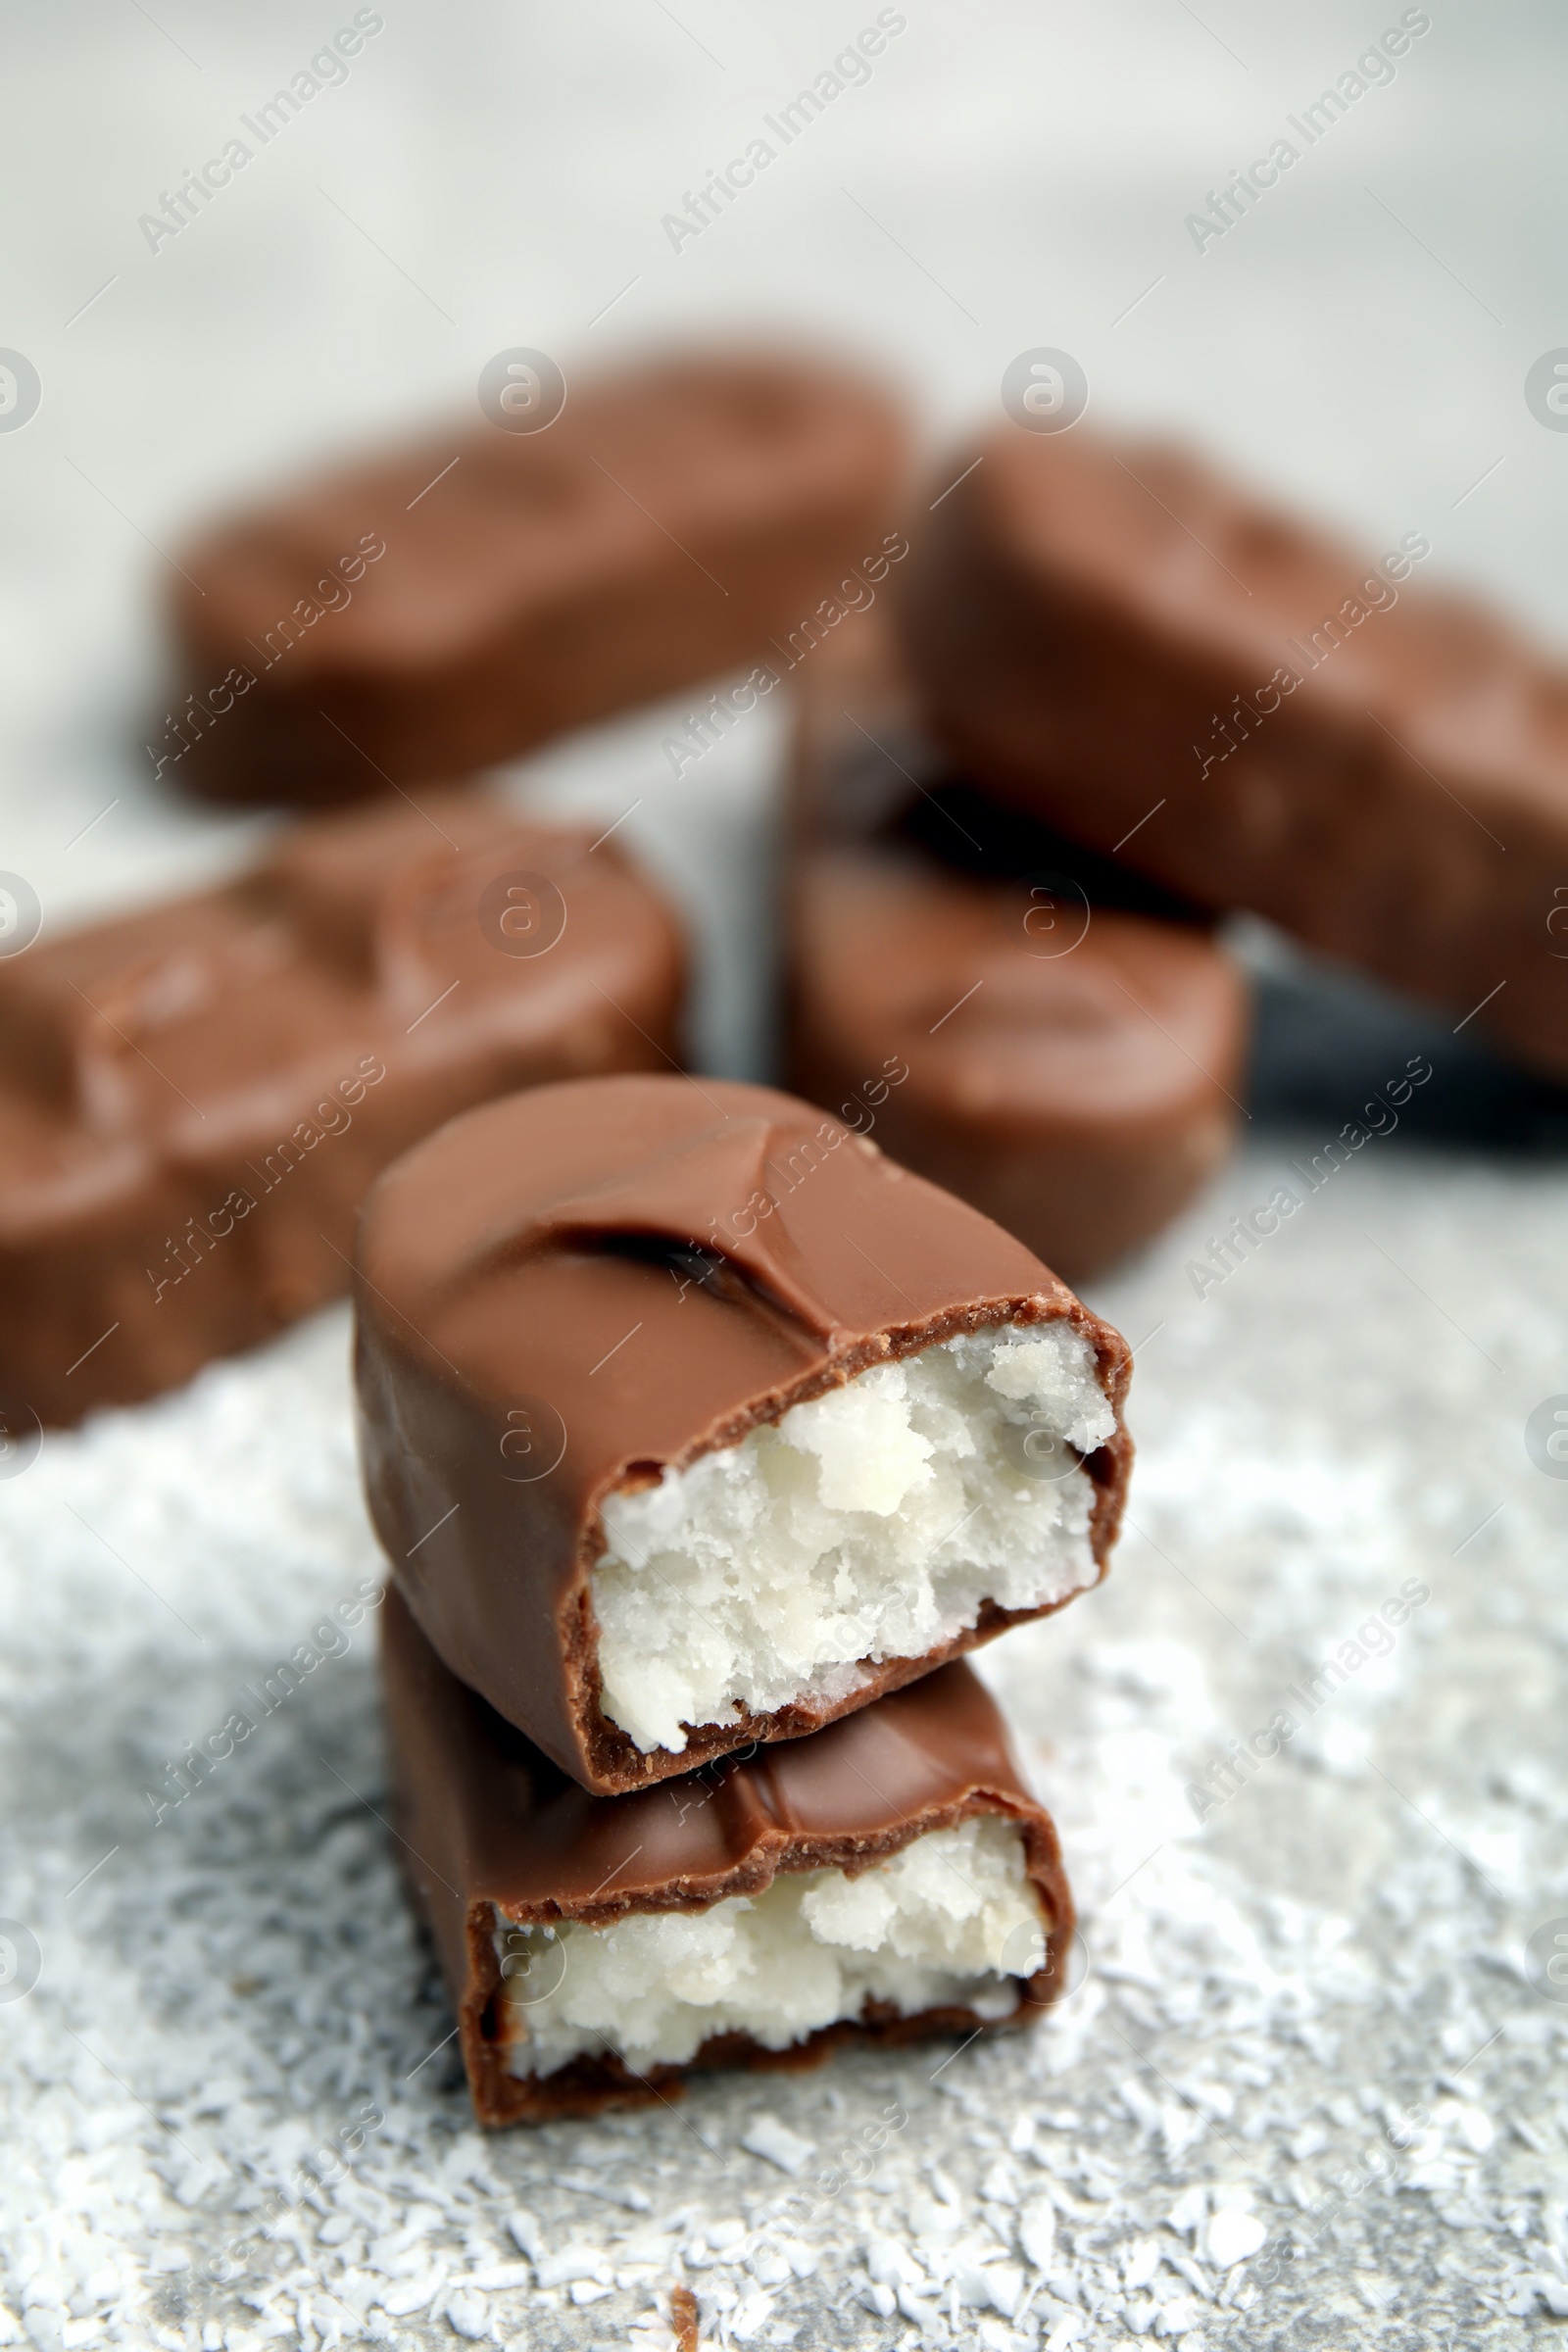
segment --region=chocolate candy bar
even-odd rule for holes
[[[444,1661],[586,1788],[609,1793],[675,1774],[752,1741],[796,1738],[1073,1595],[1102,1574],[1120,1515],[1131,1449],[1119,1414],[1129,1369],[1127,1346],[1020,1245],[971,1209],[892,1162],[843,1121],[766,1088],[671,1076],[615,1078],[544,1089],[454,1120],[381,1178],[360,1223],[356,1365],[363,1466],[372,1521],[414,1613]]]
[[[1059,1991],[1074,1918],[1052,1821],[1023,1786],[996,1706],[970,1667],[958,1661],[807,1739],[753,1750],[658,1788],[616,1796],[589,1796],[442,1665],[393,1588],[383,1611],[382,1669],[400,1855],[429,1928],[459,2019],[461,2047],[478,2121],[496,2127],[668,2099],[692,2069],[808,2067],[838,2046],[1030,2023]]]
[[[184,557],[174,614],[186,692],[148,745],[155,768],[223,800],[330,804],[508,760],[554,734],[769,655],[811,618],[847,569],[878,555],[901,503],[906,460],[902,422],[881,391],[830,368],[756,355],[665,361],[574,390],[547,430],[514,432],[488,421],[350,468],[224,526]]]
[[[1249,1004],[1241,971],[1191,907],[966,787],[918,733],[885,641],[861,619],[803,673],[792,793],[794,846],[788,897],[790,1082],[803,1095],[874,1131],[886,1152],[994,1217],[1071,1282],[1089,1277],[1157,1232],[1200,1186],[1231,1146],[1244,1080]]]
[[[293,827],[238,881],[30,948],[0,965],[0,1274],[8,1306],[0,1346],[0,1392],[49,1424],[74,1422],[93,1403],[133,1401],[182,1381],[211,1357],[250,1346],[347,1288],[355,1211],[371,1178],[414,1140],[477,1100],[575,1073],[663,1065],[671,1050],[682,982],[682,943],[673,915],[611,844],[571,827],[529,824],[479,795],[450,795]]]
[[[1418,531],[1372,564],[1174,451],[1071,434],[1036,435],[1010,425],[988,437],[976,467],[940,506],[907,584],[906,636],[937,731],[966,770],[1079,838],[1209,907],[1250,907],[1321,948],[1450,1007],[1548,1073],[1568,1077],[1568,677],[1479,607],[1417,585],[1412,570],[1431,549]]]

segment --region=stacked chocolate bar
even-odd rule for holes
[[[1010,1627],[1055,1610],[1102,1576],[1120,1517],[1131,1449],[1121,1419],[1129,1351],[1019,1241],[817,1108],[762,1088],[666,1075],[577,1081],[517,1096],[458,1117],[386,1171],[367,1201],[358,1246],[356,1372],[366,1494],[390,1568],[385,1661],[399,1837],[453,1991],[475,2107],[492,2124],[665,2096],[691,2066],[804,2064],[841,2041],[1023,2022],[1059,1990],[1073,1916],[1051,1823],[1019,1779],[996,1709],[962,1655]]]
[[[389,1618],[388,1685],[408,1865],[445,1959],[477,2106],[496,2123],[665,2094],[692,2065],[798,2063],[844,2037],[1019,2022],[1058,1989],[1071,1913],[1050,1826],[1016,1780],[992,1705],[958,1659],[1008,1625],[1054,1610],[1102,1572],[1127,1471],[1125,1346],[1045,1267],[1096,1268],[1164,1222],[1218,1160],[1239,1105],[1247,1005],[1212,924],[1245,905],[1451,1002],[1488,982],[1498,1035],[1561,1067],[1562,975],[1550,968],[1552,859],[1568,841],[1559,775],[1561,683],[1475,616],[1415,596],[1392,622],[1416,547],[1361,578],[1342,553],[1175,460],[1013,432],[972,461],[903,582],[905,654],[848,594],[803,652],[787,880],[792,1073],[828,1112],[760,1090],[663,1076],[556,1087],[460,1118],[382,1179],[361,1228],[358,1369],[368,1494],[401,1594]],[[1494,818],[1524,855],[1502,871],[1481,853]]]
[[[231,884],[56,941],[11,935],[0,967],[0,1253],[13,1309],[0,1349],[3,1411],[56,1422],[163,1389],[347,1287],[357,1210],[357,1370],[367,1495],[390,1567],[384,1662],[400,1839],[452,1988],[477,2111],[494,2124],[666,2095],[692,2066],[802,2064],[839,2041],[1023,2022],[1059,1990],[1073,1914],[1054,1837],[964,1653],[1079,1593],[1104,1573],[1128,1474],[1125,1344],[1065,1288],[1158,1230],[1217,1164],[1240,1111],[1249,1005],[1215,925],[1247,906],[1472,1018],[1547,1074],[1568,1074],[1568,695],[1561,675],[1480,612],[1414,588],[1419,533],[1370,566],[1169,452],[1009,426],[943,469],[951,488],[910,506],[904,422],[882,393],[831,368],[755,356],[669,361],[368,464],[217,531],[181,566],[183,689],[150,748],[156,773],[227,801],[372,805],[293,825]],[[680,1073],[680,927],[611,836],[527,821],[459,779],[578,723],[754,663],[700,740],[786,682],[798,706],[783,881],[790,1096]]]
[[[40,1421],[157,1393],[345,1288],[357,1209],[381,1169],[360,1240],[358,1362],[368,1493],[392,1570],[383,1659],[401,1835],[458,2003],[476,2107],[492,2123],[656,2095],[690,2064],[801,2062],[839,2041],[1022,2021],[1057,1992],[1073,1915],[1051,1823],[1022,1783],[995,1708],[961,1656],[1008,1626],[1053,1610],[1102,1574],[1126,1486],[1125,1348],[1020,1242],[888,1158],[858,1130],[907,1074],[892,1021],[841,1112],[677,1071],[684,942],[662,898],[610,838],[523,820],[484,793],[443,782],[584,720],[751,660],[753,699],[800,669],[905,555],[906,435],[883,395],[830,368],[748,358],[672,362],[590,388],[546,434],[479,433],[392,455],[223,527],[188,555],[178,621],[187,687],[151,747],[156,774],[228,800],[371,806],[292,825],[231,884],[33,948],[0,966],[0,1049],[10,1065],[0,1233],[16,1300],[3,1369]]]

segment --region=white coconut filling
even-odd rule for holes
[[[1115,1426],[1089,1343],[1064,1321],[961,1334],[900,1362],[878,1365],[647,1488],[612,1494],[602,1510],[607,1548],[591,1572],[604,1711],[644,1751],[686,1748],[689,1728],[770,1711],[805,1697],[837,1699],[865,1680],[861,1662],[921,1656],[976,1624],[984,1600],[1020,1610],[1059,1601],[1095,1579],[1088,1533],[1095,1489],[1076,1457],[1105,1442]]]
[[[724,1898],[700,1914],[633,1914],[609,1927],[520,1928],[496,1915],[508,2067],[514,2076],[548,2076],[581,2054],[621,2056],[638,2072],[658,2063],[684,2064],[712,2035],[740,2031],[768,2049],[781,2050],[828,2024],[860,2020],[867,2001],[885,2002],[905,2016],[942,2005],[960,2005],[993,2022],[1011,2016],[1020,1998],[1019,1981],[1043,1965],[1047,1940],[1038,1898],[1027,1879],[1022,1835],[1011,1821],[985,1815],[928,1835],[852,1877],[838,1869],[779,1874],[761,1894]]]

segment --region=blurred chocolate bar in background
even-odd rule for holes
[[[0,1350],[0,1390],[48,1424],[73,1423],[93,1403],[133,1401],[184,1381],[206,1360],[252,1345],[347,1288],[355,1214],[372,1176],[421,1135],[478,1101],[568,1075],[666,1067],[677,1047],[685,953],[676,917],[612,841],[593,849],[589,830],[522,821],[500,802],[477,794],[441,792],[418,809],[404,805],[290,826],[237,881],[33,946],[0,966],[0,1266],[7,1305]]]
[[[827,364],[745,352],[666,359],[576,386],[531,430],[528,405],[345,467],[224,523],[185,554],[173,610],[180,690],[149,746],[157,771],[216,799],[330,805],[509,760],[550,737],[778,652],[903,517],[908,450],[899,409],[876,384]]]
[[[1198,907],[975,789],[920,733],[909,688],[879,614],[856,616],[800,670],[785,875],[788,1071],[793,1088],[869,1133],[894,1156],[992,1215],[1070,1282],[1098,1273],[1158,1231],[1198,1190],[1231,1148],[1244,1088],[1249,1020],[1247,982]]]
[[[1568,675],[1487,609],[1417,583],[1431,542],[1415,530],[1371,562],[1172,448],[1100,439],[1083,430],[1039,435],[1009,424],[988,435],[901,575],[905,642],[931,725],[964,773],[1080,842],[1211,910],[1248,909],[1480,1027],[1546,1076],[1568,1075]]]

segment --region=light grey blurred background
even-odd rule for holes
[[[1552,7],[1431,4],[1429,28],[1238,224],[1198,251],[1186,220],[1406,13],[1396,3],[1116,0],[1096,7],[908,0],[882,56],[704,233],[673,248],[662,220],[877,18],[876,6],[590,0],[568,7],[384,5],[361,53],[178,234],[151,250],[138,221],[355,17],[346,0],[238,12],[182,0],[6,8],[0,176],[8,219],[0,333],[40,374],[39,412],[0,443],[0,864],[34,882],[50,928],[222,870],[270,820],[201,812],[154,784],[142,745],[163,678],[159,612],[182,536],[224,502],[416,422],[473,419],[480,368],[505,346],[542,347],[571,373],[674,335],[760,330],[857,351],[903,381],[933,442],[997,416],[1002,370],[1024,348],[1062,346],[1087,368],[1097,420],[1184,432],[1379,548],[1422,530],[1435,577],[1483,585],[1539,635],[1568,639],[1562,522],[1568,441],[1527,409],[1526,371],[1568,338],[1568,26]],[[867,2230],[913,2231],[931,2152],[1000,2243],[1008,2210],[978,2187],[995,2149],[1036,2113],[1064,2181],[1063,2265],[1016,2326],[969,2311],[955,2341],[1121,2346],[1152,2325],[1185,2346],[1534,2344],[1568,2292],[1568,2005],[1543,1993],[1528,1940],[1568,1910],[1562,1568],[1568,1493],[1526,1454],[1526,1419],[1568,1383],[1568,1183],[1561,1154],[1521,1152],[1506,1083],[1411,1007],[1307,997],[1295,1017],[1316,1068],[1177,1230],[1094,1296],[1139,1345],[1133,1525],[1104,1592],[988,1653],[1031,1767],[1061,1818],[1097,1972],[1053,2035],[893,2080],[914,2118],[874,2197],[832,2205],[818,2264],[736,2341],[897,2342],[863,2299]],[[686,2218],[752,2210],[769,2168],[739,2148],[757,2087],[717,2082],[692,2100],[710,2159],[668,2114],[472,2151],[461,2089],[420,2055],[447,2029],[400,1922],[384,1833],[326,1774],[374,1793],[379,1767],[369,1658],[359,1653],[178,1829],[150,1834],[137,1790],[368,1558],[349,1453],[341,1315],[160,1403],[47,1442],[36,1472],[0,1490],[12,1837],[1,1907],[35,1923],[46,1958],[36,1993],[0,2011],[14,2163],[0,2231],[12,2301],[42,2352],[95,2342],[93,2312],[122,2308],[131,2343],[325,2342],[347,2254],[301,2240],[301,2283],[247,2319],[190,2287],[181,2267],[235,2228],[233,2200],[368,2082],[392,2117],[358,2177],[391,2230],[441,2160],[457,2182],[427,2242],[458,2265],[520,2197],[561,2236],[614,2230],[562,2164],[606,2165]],[[522,788],[613,814],[684,899],[705,943],[699,1049],[709,1067],[756,1067],[766,1046],[765,863],[779,714],[760,712],[677,786],[646,713],[530,761]],[[1287,1151],[1314,1151],[1416,1044],[1437,1065],[1424,1111],[1203,1300],[1183,1268],[1229,1212],[1268,1198]],[[1407,1577],[1430,1589],[1406,1635],[1279,1764],[1200,1828],[1182,1789]],[[1178,2312],[1182,2282],[1136,2252],[1192,2190],[1304,2233],[1277,2281],[1210,2269],[1229,2300]],[[886,2070],[850,2065],[767,2089],[766,2102],[826,2150],[886,2091]],[[619,2342],[639,2296],[582,2313],[558,2289],[513,2306],[473,2286],[495,2341]],[[1337,2169],[1401,2108],[1421,2115],[1393,2182],[1335,2203]],[[443,2287],[382,2336],[449,2344]],[[74,2152],[115,2136],[111,2210]],[[39,2254],[78,2205],[93,2230]]]
[[[0,440],[0,791],[7,862],[35,881],[51,919],[145,894],[230,857],[236,828],[155,794],[141,744],[159,674],[159,608],[182,535],[220,504],[360,442],[445,415],[470,421],[479,368],[503,346],[536,344],[573,372],[672,333],[747,330],[832,339],[896,370],[935,434],[995,415],[1001,371],[1022,348],[1060,344],[1082,360],[1100,420],[1186,429],[1264,480],[1303,496],[1379,546],[1415,527],[1433,539],[1432,572],[1485,582],[1541,631],[1568,630],[1559,508],[1568,443],[1526,412],[1525,371],[1568,334],[1564,29],[1553,9],[1435,4],[1430,28],[1229,232],[1198,251],[1185,219],[1285,129],[1402,11],[1127,0],[1105,6],[912,4],[864,83],[840,95],[717,220],[674,249],[662,221],[840,53],[876,8],[588,0],[580,7],[387,5],[340,85],[322,88],[264,149],[239,126],[355,17],[349,6],[229,11],[182,0],[70,0],[50,10],[7,7],[0,173],[9,218],[0,338],[33,362],[44,391],[33,421]],[[258,151],[198,217],[151,250],[139,220],[236,133]],[[68,856],[64,845],[116,797],[120,804]]]

